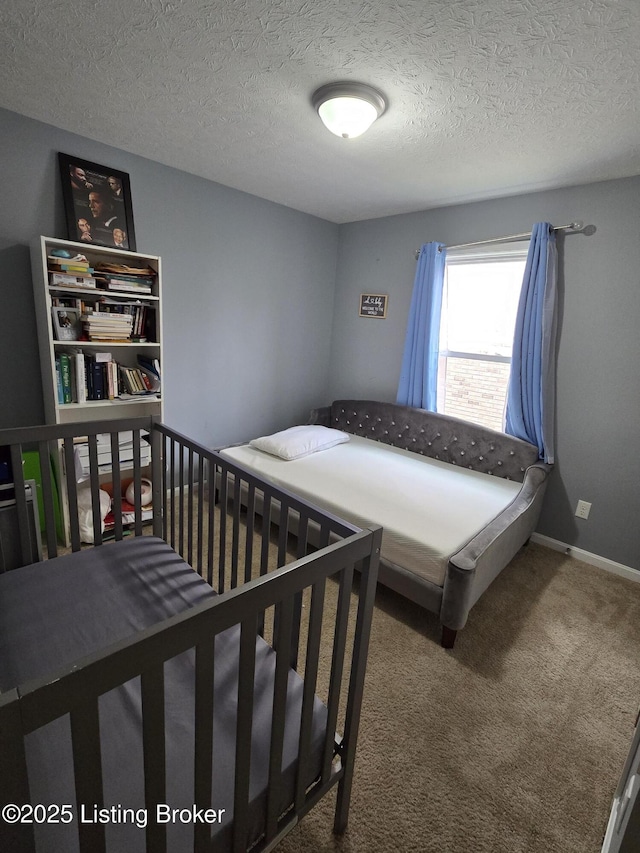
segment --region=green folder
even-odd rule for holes
[[[25,451],[23,454],[23,468],[25,480],[34,480],[36,484],[38,510],[41,533],[45,530],[45,526],[44,504],[42,494],[42,479],[39,459],[39,455],[37,451]],[[62,516],[60,511],[59,494],[53,463],[50,458],[49,462],[51,473],[53,495],[54,511],[54,516],[57,536],[60,541],[64,541],[64,536],[62,520]]]

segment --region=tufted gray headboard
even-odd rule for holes
[[[376,440],[456,465],[522,482],[527,468],[538,461],[538,451],[535,446],[514,437],[456,418],[420,409],[375,401],[359,400],[335,400],[330,407],[317,411],[317,421],[353,434]]]

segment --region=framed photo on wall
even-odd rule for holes
[[[59,152],[58,156],[68,234],[68,238],[73,241],[125,250],[135,251],[136,247],[129,176],[125,173]]]
[[[82,330],[80,312],[78,309],[54,306],[52,309],[52,314],[54,338],[60,341],[75,341],[80,338]]]

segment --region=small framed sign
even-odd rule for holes
[[[372,294],[361,294],[360,299],[359,316],[365,317],[386,318],[388,295]]]

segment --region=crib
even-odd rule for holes
[[[380,548],[381,529],[362,530],[271,484],[150,417],[0,430],[0,447],[10,448],[20,566],[0,575],[0,849],[33,853],[122,851],[268,851],[322,798],[337,784],[334,831],[341,834],[347,825]],[[38,453],[40,522],[35,530],[25,490],[24,452]],[[78,509],[80,492],[91,495],[92,544],[83,543]],[[77,439],[89,446],[86,481],[77,484]],[[105,530],[99,497],[106,487],[112,492],[113,527]],[[56,525],[56,500],[68,518],[69,547],[62,547]],[[130,434],[134,454],[128,471],[120,460],[120,435]],[[135,508],[131,522],[122,521],[125,485]],[[141,506],[144,478],[152,482],[152,509]],[[105,442],[111,453],[107,475],[98,463]]]

